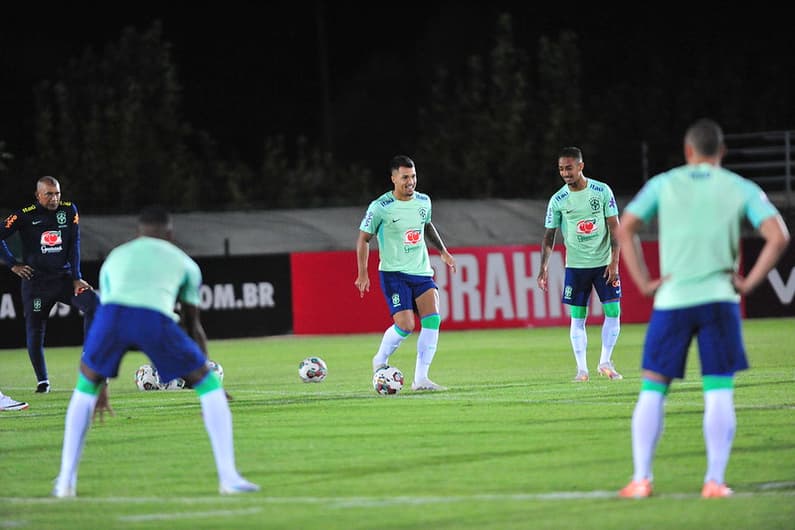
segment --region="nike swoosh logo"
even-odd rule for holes
[[[35,225],[39,224],[43,221],[39,220],[35,220],[30,224]]]
[[[392,219],[392,223],[395,223],[399,221],[399,219]]]

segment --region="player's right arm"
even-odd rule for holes
[[[537,280],[538,286],[545,292],[548,290],[548,263],[554,247],[557,228],[546,228],[541,245],[542,249],[540,268]]]
[[[373,235],[360,229],[356,244],[357,264],[357,277],[354,284],[360,293],[360,297],[364,296],[365,291],[369,292],[370,284],[368,271],[369,249],[369,241]]]

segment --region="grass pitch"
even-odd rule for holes
[[[687,379],[675,382],[667,401],[665,430],[655,460],[655,496],[646,500],[622,500],[614,496],[632,474],[630,420],[640,385],[639,363],[645,325],[623,325],[613,359],[625,380],[609,381],[596,375],[600,326],[589,324],[591,381],[585,384],[570,382],[576,371],[566,328],[455,332],[443,330],[430,377],[451,389],[443,393],[413,393],[409,387],[414,368],[416,332],[390,360],[406,374],[406,387],[397,396],[383,397],[372,392],[370,362],[380,334],[318,337],[278,337],[210,342],[211,357],[223,365],[232,408],[238,469],[263,489],[259,493],[228,497],[218,496],[216,472],[197,397],[193,391],[138,392],[133,382],[134,369],[148,361],[141,353],[129,353],[110,389],[116,416],[91,426],[81,466],[76,499],[54,499],[48,496],[59,467],[64,415],[76,378],[79,348],[51,348],[46,352],[53,389],[49,395],[32,394],[35,382],[24,350],[0,350],[0,390],[31,405],[28,411],[0,413],[0,528],[63,529],[113,528],[456,529],[582,528],[595,529],[675,528],[794,529],[795,521],[795,319],[746,320],[743,330],[753,369],[739,374],[736,381],[737,434],[726,480],[736,493],[733,498],[702,500],[699,495],[706,463],[701,427],[703,403],[696,349],[692,349]],[[304,385],[297,376],[298,361],[309,355],[320,355],[330,366],[326,381]]]

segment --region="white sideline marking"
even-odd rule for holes
[[[117,517],[117,520],[123,522],[141,522],[158,521],[201,518],[208,517],[220,517],[244,515],[248,515],[261,512],[261,508],[248,508],[250,509],[228,510],[216,510],[200,512],[172,513],[159,513],[124,516]]]
[[[592,499],[618,499],[616,490],[596,490],[590,491],[551,492],[545,493],[518,493],[435,496],[363,497],[359,496],[343,497],[332,497],[300,496],[286,497],[260,496],[256,494],[228,496],[156,497],[79,497],[67,499],[59,499],[51,497],[0,497],[0,503],[17,504],[43,504],[80,502],[87,504],[181,504],[186,506],[198,504],[206,506],[208,502],[216,501],[222,503],[236,502],[274,504],[325,504],[333,508],[347,508],[398,505],[439,504],[469,502],[514,502],[537,501],[558,501]],[[735,491],[733,497],[776,496],[795,496],[795,482],[783,481],[759,484],[753,487],[752,491]],[[675,492],[665,493],[655,492],[654,497],[679,499],[700,498],[700,492],[679,493]],[[219,510],[214,512],[200,512],[209,514],[216,513],[222,516],[231,510]],[[168,514],[177,517],[192,517],[196,514]],[[246,513],[242,511],[234,511],[234,514]],[[141,517],[149,516],[143,513]]]

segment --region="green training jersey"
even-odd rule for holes
[[[425,225],[431,221],[431,201],[429,196],[415,191],[412,198],[406,201],[397,200],[391,191],[371,202],[360,225],[360,230],[377,236],[379,252],[379,270],[425,276],[433,276],[433,271],[424,237]]]
[[[627,205],[626,210],[648,223],[654,216],[658,217],[660,271],[661,277],[668,277],[655,294],[654,307],[660,309],[673,309],[715,302],[737,302],[740,298],[733,288],[732,275],[738,269],[741,220],[744,216],[756,228],[766,219],[779,213],[759,186],[730,171],[708,164],[680,166],[658,175],[648,181],[632,201]]]
[[[150,309],[161,312],[177,321],[178,317],[174,312],[175,302],[178,300],[198,307],[200,300],[199,288],[202,280],[199,265],[183,251],[171,243],[162,239],[147,237],[140,237],[121,245],[110,252],[99,271],[100,299],[103,304],[109,303]]]
[[[571,192],[566,184],[556,192],[549,201],[544,225],[546,229],[560,228],[566,249],[565,266],[572,268],[591,268],[609,265],[612,257],[609,229],[606,223],[606,218],[618,215],[618,207],[611,188],[604,183],[587,177],[587,185],[583,190]]]

